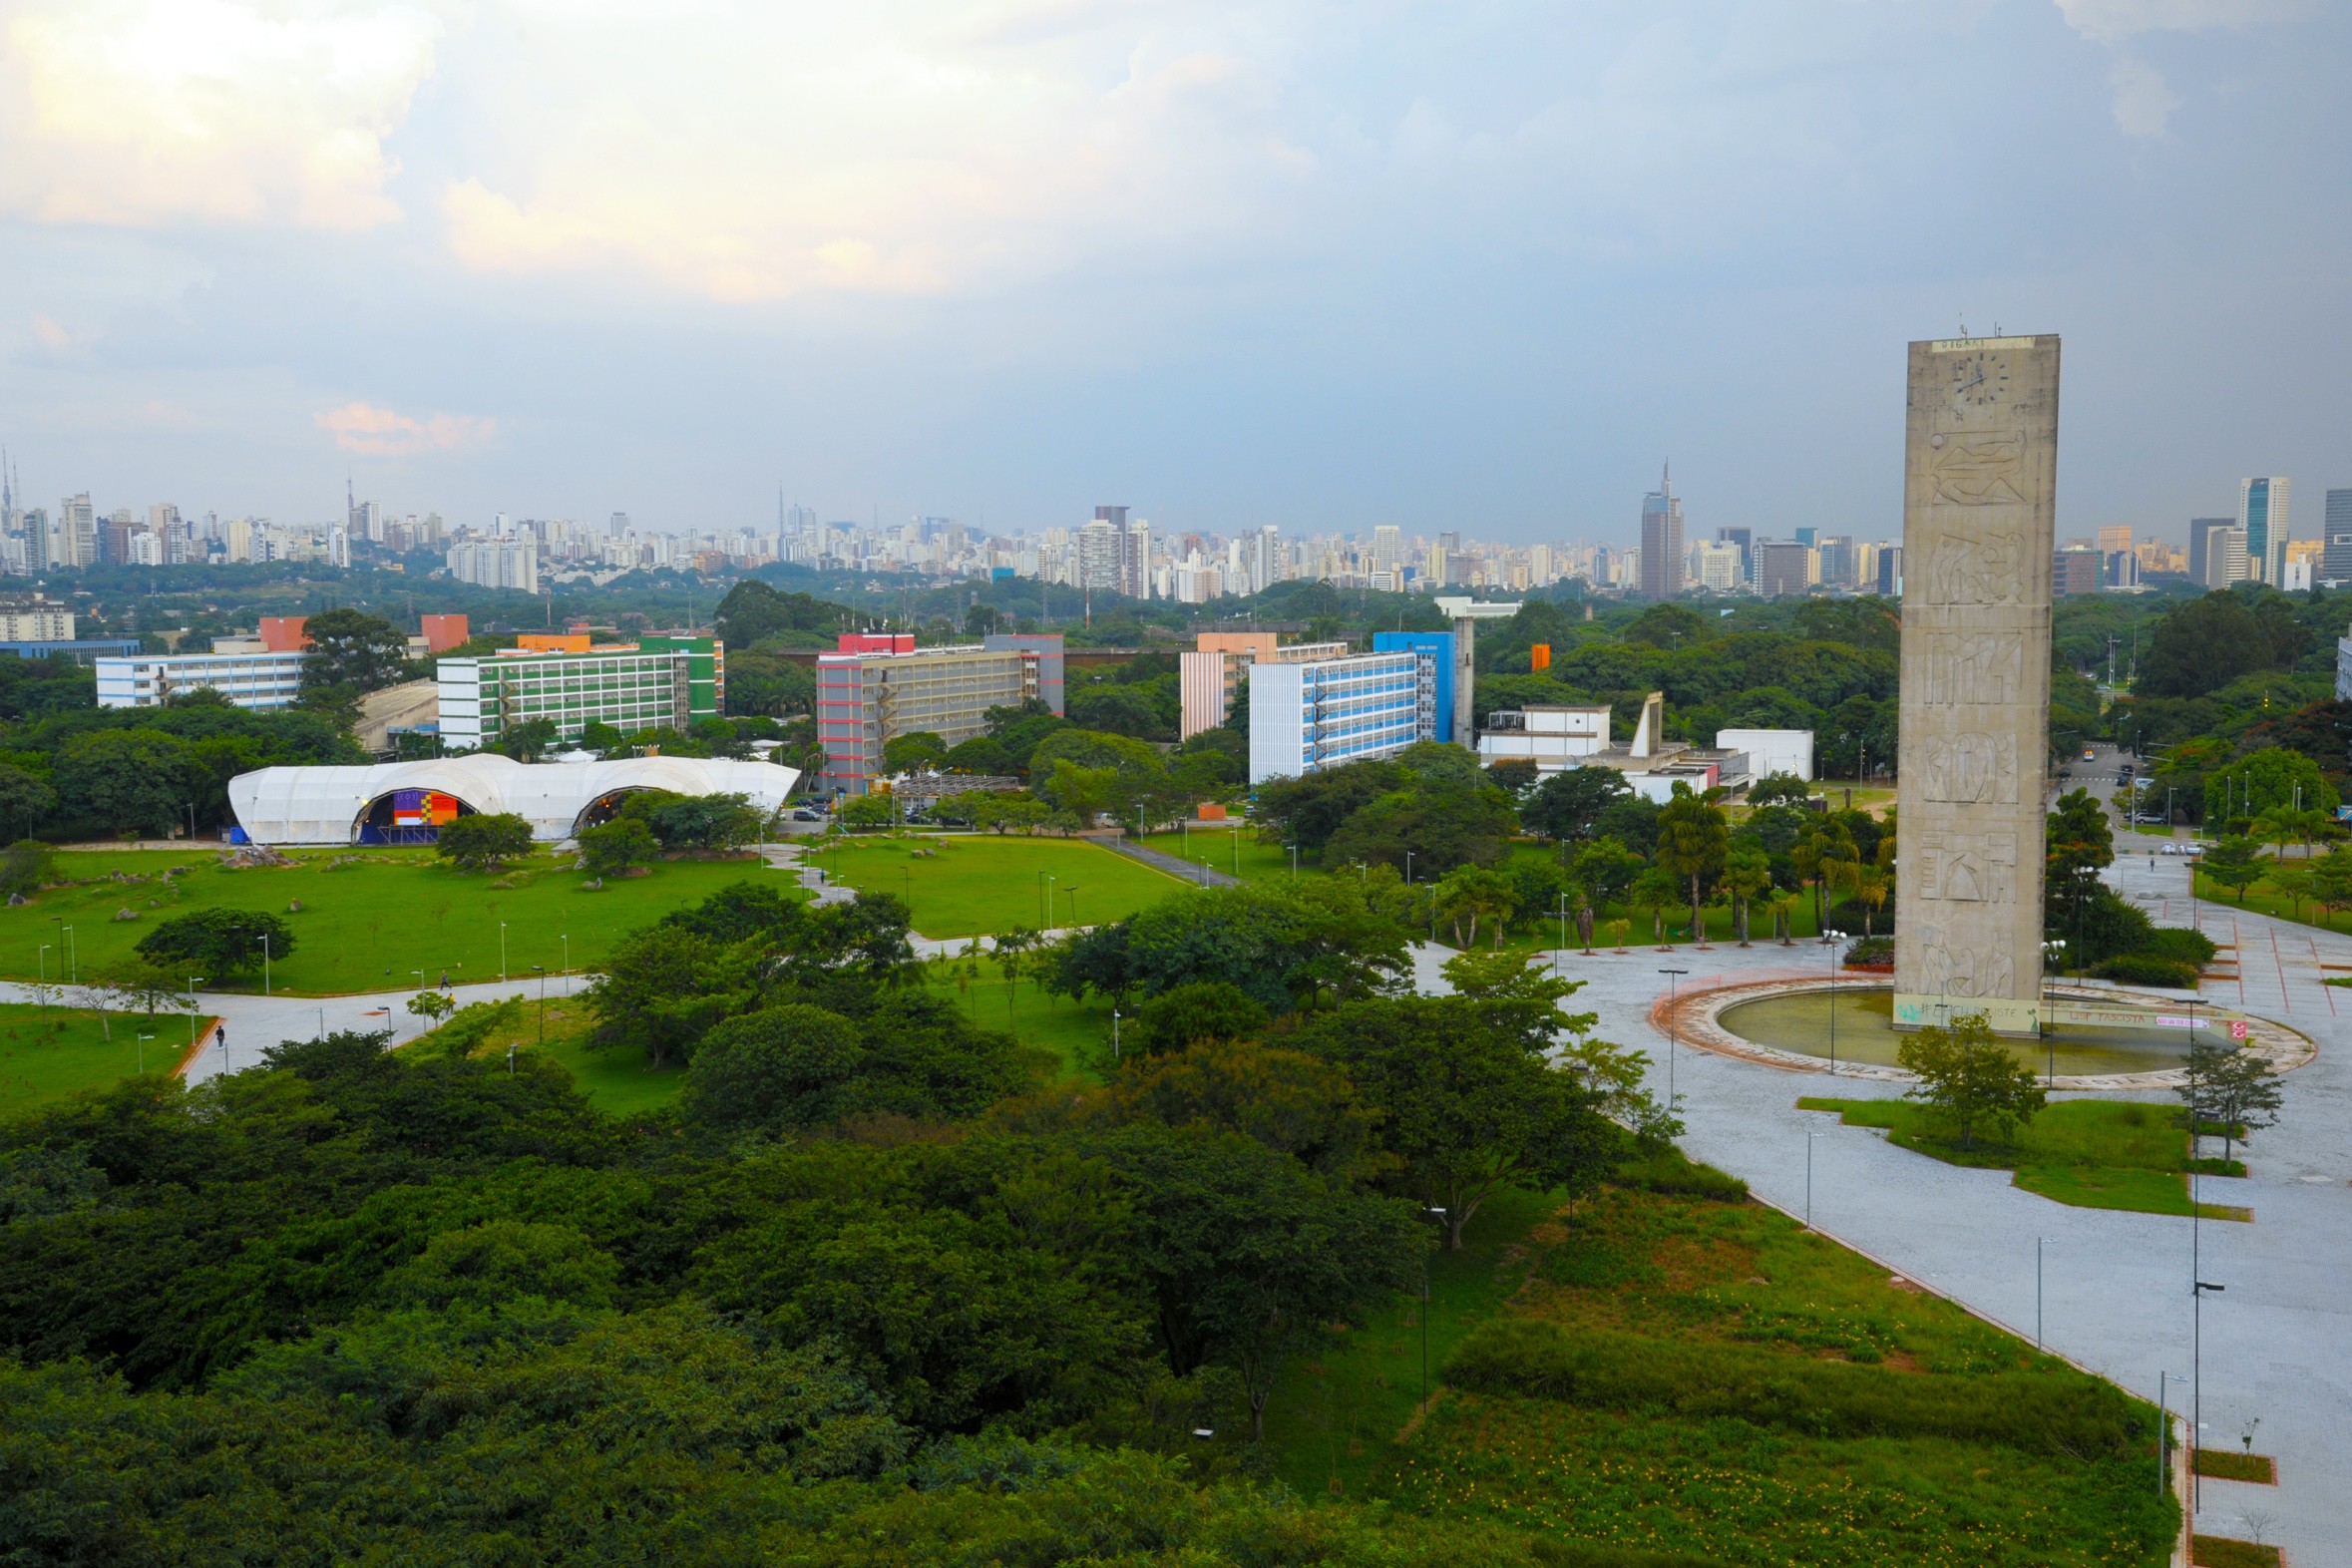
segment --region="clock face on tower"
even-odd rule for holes
[[[2010,372],[2006,357],[2000,354],[1980,351],[1957,356],[1951,368],[1950,396],[1955,410],[1962,413],[1981,413],[1989,411],[2008,397]]]

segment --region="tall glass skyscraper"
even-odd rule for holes
[[[2243,478],[2238,526],[2244,531],[2248,573],[2254,580],[2275,587],[2282,584],[2288,531],[2289,480],[2283,476]]]
[[[2323,580],[2341,583],[2352,582],[2352,489],[2326,490],[2323,529],[2323,552],[2320,575]]]
[[[1642,508],[1640,592],[1645,599],[1660,600],[1677,597],[1684,588],[1684,522],[1681,501],[1672,495],[1669,471],[1662,471],[1661,490],[1645,494]]]

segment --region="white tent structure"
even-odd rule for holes
[[[231,808],[246,837],[257,844],[346,845],[360,841],[360,829],[381,801],[400,792],[431,791],[454,797],[468,811],[485,814],[509,813],[526,817],[539,841],[562,841],[611,810],[616,797],[633,791],[662,790],[690,796],[738,792],[764,813],[784,805],[799,776],[798,770],[763,762],[661,757],[569,763],[525,764],[499,754],[477,752],[443,758],[362,766],[279,766],[235,776],[227,785]]]

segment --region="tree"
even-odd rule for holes
[[[385,618],[343,606],[306,617],[302,631],[309,645],[302,662],[302,686],[348,687],[365,694],[400,682],[410,671],[406,635]]]
[[[191,747],[186,741],[154,728],[105,730],[69,741],[58,756],[53,775],[57,794],[74,816],[94,818],[113,831],[136,831],[160,838],[183,822],[198,782]]]
[[[1841,877],[1842,868],[1858,863],[1859,853],[1848,828],[1835,818],[1822,818],[1808,825],[1789,852],[1791,866],[1799,878],[1813,889],[1816,925],[1825,924],[1824,891]]]
[[[0,764],[0,825],[22,834],[28,832],[33,824],[49,816],[57,805],[58,795],[46,780],[22,768]]]
[[[1252,815],[1263,843],[1297,844],[1305,853],[1319,852],[1359,809],[1404,786],[1407,772],[1393,761],[1376,760],[1351,763],[1296,777],[1271,779],[1259,787]]]
[[[1674,874],[1662,868],[1653,866],[1644,870],[1635,878],[1629,893],[1629,900],[1634,908],[1653,914],[1653,940],[1663,949],[1668,945],[1663,924],[1663,909],[1679,906],[1681,891]]]
[[[2340,846],[2313,862],[2310,867],[2312,893],[2322,909],[2324,918],[2352,906],[2352,851]]]
[[[262,968],[264,960],[281,961],[295,950],[295,932],[281,917],[269,913],[214,908],[200,910],[164,922],[134,945],[134,951],[145,960],[178,973],[200,974],[211,980],[223,980]]]
[[[2159,621],[2139,657],[2135,690],[2148,696],[2191,698],[2214,692],[2246,674],[2267,668],[2290,669],[2308,639],[2283,596],[2272,594],[2255,601],[2242,591],[2217,590],[2176,606]]]
[[[1457,947],[1465,945],[1462,922],[1468,920],[1467,944],[1475,944],[1481,918],[1491,919],[1494,944],[1499,948],[1506,931],[1508,917],[1518,906],[1517,891],[1510,879],[1501,872],[1465,865],[1446,874],[1435,886],[1435,907],[1438,918],[1450,922]]]
[[[2204,774],[2204,809],[2207,822],[2229,824],[2251,821],[2274,809],[2287,813],[2318,809],[2330,811],[2339,803],[2338,793],[2316,762],[2302,752],[2276,746],[2259,749]],[[2283,819],[2286,837],[2297,836],[2296,818]]]
[[[1751,946],[1749,918],[1753,899],[1769,894],[1773,886],[1768,856],[1758,843],[1744,840],[1733,843],[1727,852],[1723,883],[1735,902],[1735,916],[1739,945],[1744,948]]]
[[[1221,981],[1195,981],[1175,986],[1145,1001],[1137,1013],[1134,1034],[1142,1053],[1148,1056],[1182,1051],[1199,1043],[1255,1039],[1263,1034],[1271,1020],[1267,1007],[1255,997],[1235,985]]]
[[[948,758],[948,747],[938,734],[927,730],[893,736],[885,745],[883,763],[885,772],[893,774],[939,768]]]
[[[583,831],[578,836],[583,868],[598,878],[622,875],[630,869],[650,863],[659,852],[659,846],[651,831],[641,820],[619,817]]]
[[[1489,782],[1506,793],[1515,802],[1524,801],[1530,792],[1538,783],[1539,771],[1536,762],[1526,758],[1507,758],[1489,765],[1483,770]]]
[[[1659,837],[1655,858],[1658,867],[1688,884],[1694,941],[1706,941],[1702,913],[1702,888],[1723,872],[1729,849],[1729,826],[1722,806],[1678,783],[1659,817]]]
[[[2264,877],[2267,866],[2253,841],[2242,836],[2226,836],[2214,843],[2199,860],[2197,869],[2208,880],[2235,892],[2242,907],[2247,888]]]
[[[1589,890],[1597,903],[1607,904],[1622,896],[1644,869],[1645,862],[1624,844],[1612,836],[1603,836],[1579,849],[1572,864],[1573,876]]]
[[[1972,1147],[1978,1130],[1998,1138],[2037,1113],[2045,1102],[2045,1090],[2030,1067],[2023,1065],[1996,1037],[1982,1014],[1967,1014],[1947,1024],[1925,1026],[1900,1044],[1897,1061],[1921,1080],[1905,1096],[1922,1103],[1964,1148]]]
[[[21,839],[7,846],[6,851],[0,851],[0,894],[29,897],[55,879],[56,852],[52,846],[39,840]]]
[[[530,822],[518,814],[469,813],[441,826],[436,837],[436,854],[463,871],[491,871],[507,861],[530,855],[533,841]]]
[[[664,850],[723,850],[756,840],[764,830],[766,821],[743,793],[688,795],[662,790],[646,790],[627,796],[617,814],[619,818],[641,821]],[[878,799],[895,815],[892,796],[867,796],[859,799]]]
[[[1793,774],[1773,773],[1757,780],[1747,791],[1747,803],[1753,809],[1778,804],[1784,804],[1802,808],[1811,795],[1811,785]]]
[[[1192,1128],[1134,1127],[1106,1140],[1102,1153],[1127,1180],[1139,1221],[1130,1256],[1156,1299],[1159,1337],[1172,1369],[1183,1374],[1209,1362],[1230,1367],[1239,1374],[1251,1409],[1253,1440],[1262,1439],[1265,1406],[1288,1360],[1327,1341],[1333,1324],[1352,1319],[1409,1278],[1423,1235],[1401,1203],[1353,1191],[1341,1180],[1313,1174],[1297,1161],[1242,1135]]]
[[[1521,820],[1532,830],[1557,841],[1589,838],[1602,812],[1614,802],[1631,797],[1633,791],[1622,774],[1615,769],[1589,766],[1568,769],[1543,780],[1520,809]]]
[[[2208,1126],[2217,1126],[2224,1139],[2224,1163],[2230,1158],[2235,1138],[2275,1125],[2283,1098],[2268,1060],[2250,1049],[2209,1041],[2200,1036],[2191,1040],[2188,1066],[2182,1083],[2174,1090],[2181,1099],[2193,1146]]]
[[[1129,1058],[1110,1089],[1112,1103],[1122,1117],[1145,1117],[1171,1127],[1205,1127],[1241,1134],[1326,1174],[1364,1181],[1394,1164],[1374,1147],[1377,1120],[1343,1069],[1305,1052],[1236,1038],[1199,1040],[1179,1052]]]
[[[428,988],[409,998],[404,1009],[418,1017],[425,1027],[435,1026],[457,1006],[454,998],[439,990]]]
[[[516,722],[505,727],[496,743],[496,751],[526,763],[536,762],[560,740],[560,728],[554,719],[536,718]]]
[[[1367,1101],[1381,1113],[1380,1144],[1401,1161],[1398,1183],[1424,1207],[1442,1209],[1450,1249],[1460,1250],[1463,1230],[1487,1198],[1507,1184],[1542,1190],[1590,1186],[1615,1157],[1617,1138],[1578,1074],[1558,1066],[1514,1028],[1493,1022],[1473,997],[1372,998],[1314,1015],[1297,1035],[1301,1046],[1346,1069]]]

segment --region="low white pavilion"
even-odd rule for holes
[[[530,822],[536,840],[560,842],[609,815],[622,795],[658,789],[684,795],[741,794],[764,813],[785,805],[800,771],[765,762],[659,756],[606,761],[524,763],[493,753],[474,752],[449,757],[361,766],[277,766],[235,776],[227,792],[238,825],[251,842],[280,845],[346,845],[362,842],[362,830],[393,799],[422,791],[452,797],[463,812],[520,815]]]

